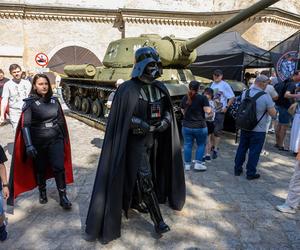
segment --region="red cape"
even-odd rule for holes
[[[21,130],[23,126],[24,116],[24,111],[23,111],[18,125],[15,137],[14,150],[11,167],[10,174],[9,182],[10,190],[10,196],[8,200],[9,205],[14,205],[14,199],[20,194],[33,189],[37,187],[36,176],[33,165],[33,162],[31,158],[26,156],[26,152],[23,138]],[[73,183],[73,176],[71,154],[71,150],[69,136],[67,131],[67,140],[64,140],[64,163],[66,179],[67,184]],[[47,166],[46,175],[46,180],[54,177],[52,169],[50,166]],[[66,120],[65,125],[67,129]]]

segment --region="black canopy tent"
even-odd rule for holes
[[[222,69],[224,75],[224,79],[242,80],[242,73],[246,65],[248,65],[255,60],[256,64],[251,64],[251,68],[267,68],[272,66],[269,52],[250,43],[243,39],[238,32],[225,32],[203,44],[197,48],[197,59],[190,67],[193,73],[193,74],[211,79],[213,71],[217,68]]]
[[[295,70],[300,69],[300,29],[293,34],[289,37],[282,41],[266,52],[266,56],[270,57],[272,64],[269,68],[274,67],[276,73],[280,80],[284,80],[291,76],[291,75]],[[254,68],[259,63],[259,59],[255,59],[244,67],[250,68]]]

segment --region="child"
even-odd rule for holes
[[[0,241],[2,241],[6,240],[7,236],[7,233],[5,223],[4,225],[5,216],[3,207],[4,199],[6,200],[9,196],[9,191],[7,182],[7,178],[6,169],[4,163],[7,159],[3,149],[1,145],[0,148]]]
[[[208,114],[205,113],[205,115],[208,131],[208,135],[205,153],[206,153],[204,157],[203,158],[203,162],[207,161],[209,162],[211,161],[211,157],[210,154],[212,145],[211,140],[211,136],[214,131],[214,127],[215,109],[215,104],[213,100],[214,93],[213,89],[209,88],[206,88],[203,93],[207,98],[209,102],[209,104],[212,110],[212,112]]]

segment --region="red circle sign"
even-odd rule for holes
[[[35,62],[40,66],[47,66],[49,60],[48,59],[47,55],[43,53],[38,53],[35,57]]]

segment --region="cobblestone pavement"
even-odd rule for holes
[[[238,177],[233,176],[233,161],[236,148],[233,135],[225,134],[219,158],[207,164],[208,168],[207,172],[195,172],[191,171],[186,174],[187,192],[187,198],[185,208],[180,212],[175,212],[165,205],[161,205],[162,210],[165,220],[171,227],[171,231],[159,239],[155,235],[149,215],[144,215],[131,211],[128,220],[124,218],[122,224],[122,237],[106,245],[102,245],[98,242],[90,243],[82,239],[82,233],[85,220],[104,133],[88,126],[68,116],[67,120],[69,127],[71,139],[75,183],[68,188],[69,197],[73,204],[73,210],[64,212],[58,204],[58,195],[53,180],[49,181],[48,186],[49,202],[45,205],[39,204],[37,190],[26,193],[17,199],[14,215],[8,214],[9,239],[5,242],[0,244],[0,249],[130,249],[296,249],[300,249],[300,211],[293,215],[288,215],[275,211],[274,206],[283,202],[287,194],[288,184],[293,171],[294,159],[290,154],[285,152],[280,154],[272,146],[272,142],[266,145],[270,155],[262,156],[259,165],[260,179],[251,181],[246,180],[245,175]],[[12,130],[10,126],[0,127],[0,142],[6,149],[10,149],[12,141]]]

